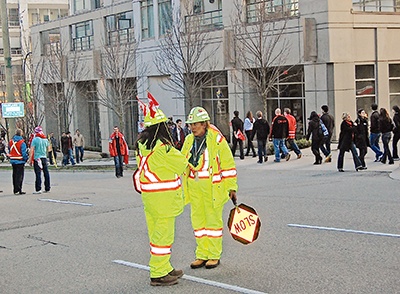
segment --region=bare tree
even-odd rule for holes
[[[57,121],[58,134],[61,134],[62,128],[69,129],[73,116],[75,103],[73,103],[78,90],[78,85],[83,85],[77,82],[85,79],[88,75],[89,70],[86,66],[86,62],[80,56],[79,52],[68,50],[68,43],[52,43],[46,50],[46,55],[42,57],[44,66],[42,78],[40,80],[43,87],[45,99],[48,103],[45,109],[50,109]]]
[[[136,59],[137,43],[132,40],[128,40],[125,42],[121,42],[119,38],[108,44],[104,43],[101,59],[101,68],[99,68],[103,82],[106,84],[104,91],[98,91],[98,102],[102,105],[112,110],[118,119],[121,130],[126,126],[126,115],[130,108],[132,101],[136,101],[138,77],[139,77],[145,73],[147,66],[143,64],[137,64]]]
[[[208,27],[204,25],[203,15],[199,14],[195,14],[193,3],[187,0],[181,2],[181,7],[174,8],[170,11],[171,15],[168,19],[173,19],[170,29],[166,33],[160,40],[159,48],[160,50],[156,55],[154,63],[158,71],[163,75],[170,76],[169,81],[163,84],[164,89],[175,93],[181,98],[185,99],[185,107],[189,109],[199,102],[200,92],[202,85],[210,82],[212,76],[209,72],[214,71],[217,65],[215,56],[219,46],[220,45],[210,44],[210,31]]]
[[[248,86],[256,91],[263,105],[264,113],[267,113],[267,98],[271,91],[279,91],[276,87],[278,79],[284,80],[289,78],[288,74],[290,67],[285,66],[290,52],[290,45],[285,36],[285,32],[287,25],[287,17],[289,13],[286,6],[272,7],[272,1],[262,1],[253,7],[251,15],[249,15],[242,1],[235,1],[235,13],[233,25],[235,55],[235,67],[245,72],[243,78],[237,77],[236,81],[243,90]],[[247,79],[248,85],[244,79]]]

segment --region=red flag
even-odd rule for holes
[[[154,98],[150,92],[148,92],[149,105],[150,115],[151,117],[155,117],[156,111],[157,113],[157,108],[159,105],[158,101]]]
[[[140,100],[138,96],[136,96],[136,98],[138,102],[138,104],[140,108],[144,115],[145,117],[147,113],[147,106]]]
[[[158,102],[150,92],[148,92],[148,95],[147,95],[150,102],[149,105],[150,103],[152,104],[156,107],[160,106],[159,105],[159,104]]]

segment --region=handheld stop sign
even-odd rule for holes
[[[261,225],[259,217],[254,209],[242,203],[238,205],[234,202],[235,206],[230,212],[228,220],[228,227],[233,238],[239,242],[246,245],[251,243],[255,241],[258,237]]]

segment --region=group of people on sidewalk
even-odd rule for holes
[[[27,163],[34,167],[35,177],[35,190],[33,194],[42,194],[42,179],[41,175],[43,172],[44,180],[44,193],[50,192],[50,177],[48,165],[56,165],[58,143],[52,132],[48,137],[44,134],[41,126],[37,126],[29,137],[29,139],[26,143],[22,129],[17,128],[15,134],[8,143],[8,151],[7,156],[13,169],[12,177],[13,183],[13,190],[14,194],[19,195],[27,194],[22,189],[24,177],[25,164]],[[84,137],[77,129],[75,135],[72,139],[69,132],[63,133],[61,141],[63,155],[62,165],[65,167],[69,160],[75,165],[72,153],[72,146],[76,147],[75,148],[77,163],[82,162],[84,153]]]
[[[358,117],[355,121],[352,121],[350,114],[346,112],[342,114],[342,122],[340,128],[339,142],[338,149],[340,150],[338,160],[338,171],[343,173],[344,152],[351,151],[356,171],[367,169],[365,158],[369,146],[375,154],[375,162],[394,164],[394,160],[399,160],[398,150],[397,145],[400,138],[400,108],[396,105],[392,106],[393,116],[393,120],[386,109],[381,107],[378,113],[378,105],[374,103],[371,106],[370,127],[368,123],[368,115],[364,109],[359,109],[357,113]],[[382,152],[379,145],[380,137],[382,138],[383,148]],[[393,135],[392,148],[389,145]],[[358,147],[359,153],[356,152]]]
[[[234,110],[234,117],[231,121],[231,124],[233,132],[232,141],[232,154],[235,156],[237,145],[239,145],[240,159],[244,159],[245,156],[249,156],[251,150],[253,157],[257,157],[253,143],[255,137],[257,141],[258,157],[257,163],[261,164],[269,160],[266,149],[268,137],[273,143],[275,157],[274,162],[280,162],[282,159],[289,160],[291,156],[286,146],[286,142],[288,143],[299,159],[303,156],[295,140],[297,125],[296,119],[291,113],[291,108],[284,108],[284,114],[281,113],[281,109],[277,108],[275,111],[275,116],[270,125],[267,120],[263,117],[263,113],[260,110],[256,112],[257,119],[253,117],[252,111],[248,111],[244,123],[239,117],[239,112]],[[244,155],[244,149],[243,144],[245,140],[243,133],[246,133],[247,143],[246,155]]]

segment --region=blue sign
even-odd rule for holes
[[[3,118],[11,118],[24,117],[24,103],[22,102],[17,102],[13,103],[2,103],[2,114]]]

